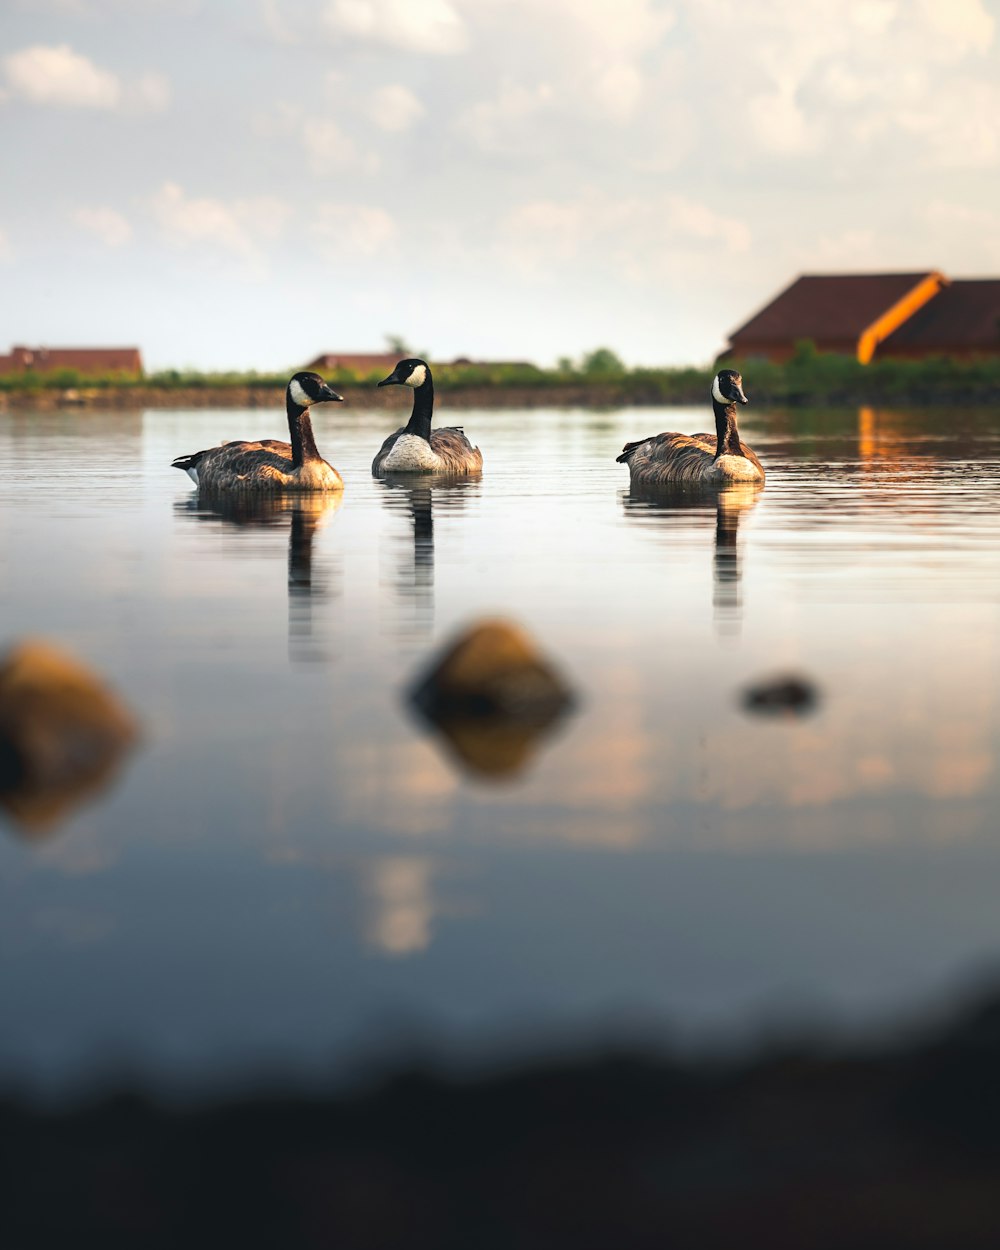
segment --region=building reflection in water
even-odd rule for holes
[[[383,954],[395,957],[407,956],[428,949],[432,938],[432,923],[437,909],[433,893],[434,863],[429,857],[416,855],[375,856],[368,867],[367,890],[370,906],[366,929],[367,942]]]
[[[336,575],[331,578],[329,566],[318,576],[313,564],[313,541],[315,535],[341,506],[343,496],[339,494],[266,495],[209,493],[202,492],[175,505],[178,515],[215,525],[220,522],[239,530],[270,530],[288,524],[287,586],[288,590],[288,634],[289,656],[295,662],[327,661],[330,657],[317,642],[314,608],[319,603],[339,595],[340,589]]]
[[[437,478],[427,475],[391,474],[376,482],[376,487],[384,491],[383,500],[387,511],[408,517],[412,536],[395,537],[394,565],[389,580],[413,615],[403,626],[404,632],[424,637],[430,634],[434,621],[435,540],[434,529],[434,511],[459,512],[465,508],[471,495],[478,495],[481,486],[478,478],[455,479]]]
[[[634,488],[622,496],[626,515],[642,519],[665,518],[669,522],[686,523],[692,512],[715,513],[715,538],[713,562],[713,605],[716,624],[722,633],[738,633],[742,616],[740,551],[738,539],[741,518],[756,505],[764,487],[753,482],[722,487],[681,484]]]

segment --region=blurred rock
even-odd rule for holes
[[[524,767],[538,742],[573,705],[572,693],[556,669],[541,655],[533,640],[519,627],[503,620],[487,620],[473,626],[460,635],[410,692],[410,702],[445,736],[460,762],[476,774],[496,778],[514,775]]]
[[[30,640],[14,647],[0,663],[0,804],[23,829],[32,834],[43,832],[65,817],[72,808],[105,786],[112,778],[121,760],[138,737],[138,725],[130,712],[97,676],[75,659],[47,643]]]
[[[809,714],[817,709],[820,698],[818,688],[807,679],[794,675],[783,675],[759,683],[746,689],[743,695],[744,710],[757,714],[799,716]]]

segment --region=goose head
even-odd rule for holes
[[[727,406],[737,403],[747,404],[748,400],[742,389],[742,378],[739,372],[729,369],[723,369],[718,372],[713,382],[712,391],[712,398],[720,404]]]
[[[430,375],[429,367],[424,360],[417,358],[407,358],[400,361],[390,375],[378,383],[378,387],[383,387],[389,385],[404,385],[416,388],[424,385]]]
[[[304,409],[321,402],[343,402],[343,397],[329,386],[320,375],[312,372],[298,372],[291,378],[286,391],[288,400],[299,409]]]

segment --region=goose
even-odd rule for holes
[[[298,372],[291,378],[286,389],[286,405],[290,443],[272,439],[226,442],[212,448],[176,458],[171,466],[187,472],[201,491],[230,490],[272,492],[295,491],[343,491],[341,474],[318,455],[308,408],[314,403],[342,401],[342,396],[330,388],[323,378],[313,372]]]
[[[416,358],[400,360],[390,375],[378,383],[378,387],[393,385],[405,385],[414,389],[413,408],[409,423],[396,431],[384,441],[372,464],[372,475],[379,478],[394,472],[440,473],[456,476],[480,473],[483,459],[479,449],[473,447],[460,427],[431,429],[433,406],[433,382],[430,368],[426,361]]]
[[[746,482],[764,482],[765,474],[758,458],[749,446],[741,441],[737,425],[737,404],[747,404],[740,373],[729,368],[717,372],[712,385],[712,397],[716,423],[716,434],[701,433],[692,435],[668,432],[626,444],[616,462],[629,465],[632,486],[655,485],[671,482],[709,483]]]

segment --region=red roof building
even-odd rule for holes
[[[952,281],[901,325],[880,344],[877,353],[878,357],[918,359],[933,355],[944,355],[961,359],[972,359],[1000,355],[1000,279],[957,279]]]
[[[365,377],[378,373],[383,377],[391,373],[401,357],[397,354],[373,353],[323,353],[303,367],[307,370],[314,371],[324,374],[336,374],[348,371],[356,376]]]
[[[14,346],[9,355],[0,355],[0,373],[5,374],[27,371],[48,372],[60,369],[68,369],[91,375],[105,375],[113,373],[124,373],[137,376],[142,375],[143,369],[140,350],[135,347],[111,348],[58,348]]]
[[[793,356],[797,342],[809,340],[821,351],[853,355],[862,363],[868,363],[886,340],[927,305],[939,297],[949,280],[941,273],[935,270],[912,273],[825,275],[803,275],[732,334],[724,358],[763,359],[781,363]]]

